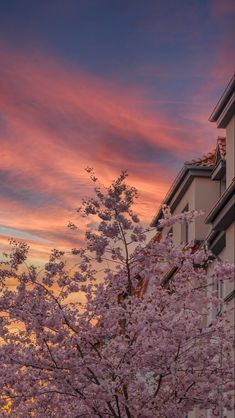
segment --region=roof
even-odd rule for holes
[[[215,151],[213,151],[197,159],[194,159],[188,162],[188,161],[183,164],[186,166],[193,166],[200,167],[198,166],[205,167],[213,167],[215,162]]]
[[[151,223],[151,226],[157,226],[158,221],[162,216],[162,210],[161,208],[163,204],[170,205],[172,199],[180,189],[182,189],[178,196],[177,200],[171,208],[171,212],[175,209],[176,205],[188,188],[192,181],[196,177],[210,177],[213,170],[217,164],[220,160],[225,161],[226,155],[226,138],[222,137],[217,137],[217,143],[216,148],[200,158],[191,160],[184,163],[183,167],[174,181],[163,201],[157,213],[154,217]]]
[[[234,73],[229,83],[213,111],[209,119],[210,122],[217,122],[218,129],[219,128],[225,128],[231,118],[235,113],[235,73]]]
[[[226,156],[226,138],[224,137],[218,137],[217,140],[217,147],[205,155],[197,159],[194,159],[188,162],[186,162],[183,164],[187,166],[200,167],[211,167],[213,168],[218,161],[219,159],[225,160]]]

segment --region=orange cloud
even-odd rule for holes
[[[139,89],[123,87],[80,71],[65,68],[59,63],[42,55],[40,59],[26,54],[2,50],[0,54],[1,67],[0,72],[0,139],[2,152],[0,177],[3,193],[1,203],[1,225],[34,234],[39,237],[37,245],[32,241],[36,253],[44,253],[53,245],[68,247],[71,242],[73,246],[76,240],[65,227],[68,220],[72,218],[82,196],[89,194],[88,182],[83,169],[87,165],[94,166],[101,180],[108,183],[123,169],[128,169],[131,175],[130,182],[140,190],[141,198],[137,208],[148,223],[168,188],[174,172],[175,163],[188,158],[198,145],[205,151],[205,143],[186,140],[184,126],[175,119],[158,111],[153,112],[147,107]],[[168,168],[172,161],[173,167],[171,172]],[[0,236],[3,241],[5,235]]]

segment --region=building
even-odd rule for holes
[[[201,158],[190,162],[186,162],[173,183],[162,204],[168,205],[173,215],[178,214],[184,211],[204,209],[204,216],[197,218],[195,222],[190,224],[175,224],[172,228],[164,228],[162,231],[163,236],[171,231],[173,235],[173,240],[176,245],[193,241],[198,245],[202,245],[206,244],[213,253],[215,257],[223,261],[228,261],[235,264],[235,74],[231,80],[211,115],[209,121],[217,124],[218,129],[222,128],[226,130],[226,137],[219,136],[214,150]],[[228,304],[234,304],[235,300],[234,283],[216,289]],[[150,226],[155,226],[159,231],[158,221],[164,216],[160,207]],[[198,418],[201,412],[196,410],[189,414],[189,418]],[[232,414],[225,411],[221,411],[221,417],[232,418]],[[167,279],[175,272],[171,270]],[[208,277],[211,271],[208,270]]]

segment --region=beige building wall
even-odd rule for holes
[[[178,214],[180,214],[185,208],[188,203],[189,207],[189,210],[195,209],[195,179],[194,179],[187,190],[177,206],[173,212],[173,215]],[[175,245],[179,245],[180,244],[182,240],[182,236],[181,232],[182,228],[181,224],[177,223],[173,226],[173,241]],[[195,224],[193,223],[189,225],[189,241],[195,238]]]
[[[192,182],[180,200],[177,206],[173,211],[173,215],[182,213],[188,203],[189,210],[196,210],[201,209],[205,211],[204,215],[196,219],[193,223],[189,224],[188,231],[188,241],[197,240],[205,240],[212,228],[212,225],[205,224],[204,220],[219,199],[221,194],[221,188],[220,181],[214,181],[210,178],[197,177],[195,176]],[[235,176],[235,114],[231,119],[226,127],[226,189],[230,186]],[[225,230],[226,238],[226,245],[220,253],[218,257],[221,261],[226,262],[235,263],[235,212],[234,215],[234,222]],[[228,317],[234,325],[234,313],[229,309],[234,307],[234,299],[231,295],[234,288],[234,282],[219,285],[219,286],[214,285],[213,289],[218,291],[219,296],[227,299]],[[173,225],[173,238],[174,244],[179,245],[182,241],[182,225],[177,223],[176,225]],[[207,418],[211,417],[211,411],[203,411],[196,408],[188,414],[187,418],[200,418],[202,414]],[[234,412],[222,411],[220,417],[234,418]],[[208,283],[212,282],[211,272],[213,271],[213,262],[208,270]],[[173,197],[169,205],[170,207],[180,193],[180,188]],[[168,233],[171,228],[164,228],[163,233],[164,237]],[[214,315],[217,315],[217,311],[213,311],[211,316],[206,319],[210,321]]]
[[[205,239],[211,228],[211,226],[204,223],[205,218],[208,214],[215,203],[219,199],[220,193],[220,186],[218,181],[213,181],[209,178],[195,177],[189,187],[185,193],[177,206],[173,212],[173,215],[179,214],[183,212],[187,204],[190,210],[197,210],[202,209],[205,213],[201,216],[197,218],[194,222],[190,223],[188,228],[189,234],[189,242],[193,240],[201,240]],[[174,244],[179,245],[182,241],[182,225],[178,223],[173,226],[173,238]],[[164,228],[163,233],[164,236],[169,232],[170,228]]]
[[[201,418],[202,416],[202,412],[204,415],[205,417],[205,413],[208,413],[203,410],[200,410],[197,408],[196,407],[193,411],[188,414],[187,418]]]
[[[235,116],[233,116],[228,124],[226,128],[226,187],[227,187],[231,184],[232,180],[235,176]]]
[[[204,223],[205,219],[220,196],[220,181],[212,181],[211,178],[203,178],[197,177],[199,178],[195,178],[195,209],[201,209],[205,212],[203,216],[196,219],[195,222],[195,238],[199,240],[204,240],[210,231],[212,226]]]
[[[204,215],[198,218],[191,224],[189,224],[189,241],[196,239],[199,240],[204,240],[211,229],[211,225],[205,224],[204,220],[220,197],[220,181],[213,181],[209,178],[195,177],[188,189],[172,214],[178,214],[183,211],[187,204],[189,205],[189,210],[196,210],[201,209],[205,211]],[[235,225],[234,223],[226,230],[226,246],[223,250],[220,255],[221,260],[225,261],[234,262],[235,256],[234,252],[235,244]],[[177,224],[173,226],[173,239],[175,244],[181,244],[181,225],[177,223]],[[197,408],[188,414],[188,418],[201,418],[202,413],[209,418],[210,415],[210,411],[203,411]],[[235,284],[231,283],[225,286],[222,290],[224,297],[230,293]],[[233,417],[232,413],[226,411],[227,418],[231,418]],[[168,233],[170,228],[167,228],[164,234]],[[232,300],[229,304],[230,305],[234,304]],[[232,315],[230,314],[230,320]]]
[[[230,185],[235,175],[235,134],[235,118],[233,117],[229,124],[227,128],[227,144],[226,167],[226,188]],[[226,244],[223,250],[219,253],[218,259],[224,262],[235,263],[235,221],[225,230],[226,236]],[[235,278],[230,282],[225,283],[219,287],[220,297],[226,298],[234,289]],[[235,298],[231,298],[227,303],[228,318],[231,322],[234,328],[234,312],[233,310],[235,306],[234,299]],[[222,412],[221,410],[221,417],[228,418],[234,418],[234,411],[229,411],[225,410]],[[189,414],[189,418],[198,418],[196,409],[192,414]],[[213,270],[213,264],[208,271],[208,281],[210,281],[210,273],[211,267]],[[209,411],[207,411],[207,418],[211,416]],[[212,318],[208,318],[209,322]],[[235,212],[234,214],[234,220],[235,218]]]
[[[189,208],[190,210],[195,208],[195,179],[194,179],[185,193],[180,201],[178,205],[172,213],[173,215],[180,214],[184,209],[189,202]],[[179,245],[181,242],[181,225],[177,223],[177,224],[173,225],[173,241],[175,245]],[[194,238],[195,233],[195,229],[193,224],[189,225],[189,234],[190,240]],[[164,238],[167,234],[168,234],[171,229],[171,227],[165,227],[162,232]],[[176,197],[177,199],[178,194],[177,192],[174,196],[174,201]],[[170,207],[172,203],[172,200],[169,205]]]
[[[220,254],[219,257],[222,261],[227,261],[233,263],[235,262],[235,222],[233,222],[228,228],[226,231],[226,246]],[[235,319],[234,314],[235,302],[234,297],[227,302],[228,318],[230,321],[233,327],[235,327]],[[225,283],[222,288],[222,297],[225,298],[234,290],[235,278],[234,279],[234,280],[229,283]],[[227,418],[234,418],[234,411],[224,411],[224,415],[223,416]],[[235,353],[233,351],[233,359]]]
[[[228,228],[226,231],[226,245],[225,260],[226,260],[232,263],[235,263],[235,222],[233,222]]]
[[[219,258],[224,262],[235,263],[235,222],[233,222],[228,228],[226,231],[226,245],[222,252],[219,254]],[[226,283],[226,285],[224,285],[223,296],[224,298],[231,293],[234,288],[235,277],[233,282],[232,280],[230,283]],[[230,303],[234,304],[234,298]]]

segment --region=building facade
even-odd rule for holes
[[[173,183],[163,202],[168,205],[173,215],[190,210],[204,210],[204,215],[196,219],[192,224],[175,224],[172,228],[164,228],[161,232],[163,236],[172,232],[175,245],[193,242],[198,245],[207,245],[217,259],[235,264],[235,74],[231,80],[211,115],[209,121],[217,124],[218,129],[226,129],[226,137],[219,136],[214,150],[201,158],[190,162],[186,162]],[[220,287],[216,289],[221,297],[231,306],[235,304],[234,282]],[[163,216],[161,207],[150,225],[159,228],[158,223]],[[202,412],[195,410],[189,414],[189,418],[199,418]],[[232,418],[233,414],[222,410],[219,418]],[[208,269],[208,277],[210,274],[210,269]]]

